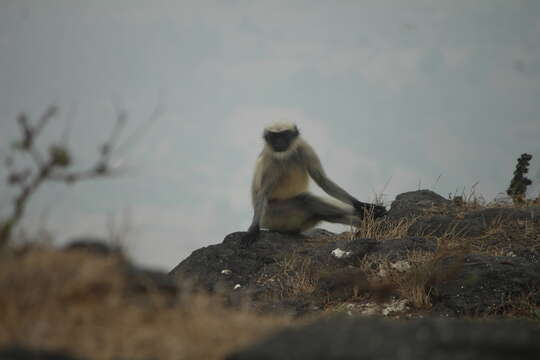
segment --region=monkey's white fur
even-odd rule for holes
[[[288,130],[293,130],[297,127],[296,126],[295,124],[289,121],[281,120],[273,122],[265,127],[265,131],[276,132],[280,132]]]

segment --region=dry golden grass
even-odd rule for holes
[[[409,254],[403,263],[407,264],[407,270],[400,269],[387,258],[368,256],[358,266],[365,271],[370,281],[381,280],[381,274],[385,274],[383,280],[393,282],[401,297],[405,298],[418,309],[429,309],[431,305],[430,297],[432,284],[454,276],[462,266],[464,256],[468,254],[498,255],[513,256],[513,248],[519,247],[537,251],[540,246],[540,228],[531,220],[514,220],[501,216],[489,221],[487,228],[481,235],[474,237],[467,236],[464,226],[458,227],[457,223],[441,235],[424,233],[419,236],[435,240],[439,246],[434,253],[413,252]],[[533,202],[522,204],[518,206],[506,203],[487,203],[483,197],[477,194],[474,184],[469,193],[462,192],[459,196],[450,196],[452,203],[432,206],[423,210],[423,216],[440,215],[446,215],[452,217],[457,221],[464,219],[468,213],[488,208],[503,207],[510,207],[521,208],[528,206],[534,206]],[[419,217],[412,219],[402,219],[398,222],[391,222],[385,219],[375,219],[368,217],[352,232],[348,233],[349,240],[360,237],[387,240],[406,237],[409,228]],[[440,267],[441,260],[453,256],[452,265]]]
[[[361,223],[354,227],[352,231],[344,233],[344,237],[350,240],[358,238],[371,238],[379,240],[387,240],[401,238],[407,236],[407,232],[409,228],[417,219],[417,217],[411,218],[402,218],[397,221],[394,221],[387,218],[382,218],[376,219],[372,216],[366,216]]]
[[[315,290],[318,280],[311,259],[300,255],[293,253],[277,261],[277,265],[280,269],[280,270],[274,280],[277,285],[280,289],[280,294],[281,298],[300,295],[301,294],[310,294]]]
[[[388,220],[387,218],[379,219],[375,219],[372,217],[368,217],[355,228],[355,231],[352,235],[356,238],[372,238],[382,240],[401,238],[407,236],[407,232],[409,228],[416,220],[414,217],[413,219],[407,218],[403,218],[396,222]]]
[[[404,260],[392,261],[387,257],[373,256],[367,256],[360,262],[360,268],[364,270],[371,282],[386,281],[393,285],[401,297],[406,299],[417,309],[428,309],[432,306],[430,298],[432,286],[436,283],[452,277],[462,266],[463,257],[470,252],[469,242],[454,232],[450,231],[436,239],[438,244],[436,252],[416,251],[409,252]],[[440,267],[441,260],[453,257],[452,266]]]
[[[359,267],[366,272],[370,281],[385,281],[393,285],[400,297],[407,299],[416,309],[423,309],[431,307],[428,285],[430,277],[427,267],[432,258],[432,254],[416,252],[408,255],[407,259],[399,262],[392,262],[386,257],[378,257],[370,256],[363,259]]]
[[[278,274],[270,279],[265,277],[258,280],[261,283],[269,284],[270,281],[273,287],[280,292],[280,299],[303,295],[311,295],[318,287],[321,276],[326,278],[331,274],[333,269],[326,269],[316,268],[310,258],[293,253],[282,258],[277,260],[276,264],[279,268]],[[336,240],[342,238],[349,240],[357,238],[373,238],[381,240],[401,238],[407,236],[407,231],[410,226],[416,219],[403,218],[396,222],[385,218],[381,219],[376,219],[368,215],[360,225],[352,231],[335,236],[332,240]],[[358,282],[362,284],[363,289],[371,288],[376,294],[388,292],[386,281],[382,286],[379,280],[371,282],[370,285],[366,285],[363,279],[351,280],[351,287],[358,287]],[[330,239],[325,237],[324,239],[315,239],[310,242],[310,246],[323,246],[327,244]],[[337,282],[343,282],[343,279],[336,279]]]
[[[221,359],[228,353],[252,342],[287,323],[288,319],[257,316],[246,311],[226,309],[217,300],[203,294],[185,294],[177,300],[159,293],[136,295],[129,291],[129,281],[122,269],[122,258],[111,256],[105,257],[79,252],[64,252],[48,249],[30,250],[23,255],[4,257],[0,262],[0,347],[16,345],[38,349],[57,350],[65,351],[81,357],[101,360],[124,359]]]

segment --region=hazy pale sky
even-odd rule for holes
[[[525,151],[534,154],[530,175],[539,191],[540,173],[540,1],[475,0],[273,1],[0,0],[0,155],[4,158],[17,131],[15,116],[25,110],[34,120],[50,104],[58,104],[61,112],[43,135],[43,143],[59,141],[66,132],[78,165],[94,159],[96,143],[108,136],[114,123],[116,109],[125,109],[130,117],[126,134],[133,133],[160,108],[158,118],[129,146],[115,156],[115,161],[131,170],[122,177],[69,186],[48,185],[32,200],[24,227],[31,232],[45,225],[61,243],[76,235],[104,235],[113,222],[116,231],[125,232],[125,247],[139,263],[170,269],[196,248],[220,242],[229,232],[245,230],[251,219],[249,188],[254,161],[261,147],[262,126],[278,118],[297,122],[306,140],[315,146],[330,177],[362,201],[370,201],[383,190],[388,205],[398,193],[426,187],[445,195],[475,188],[489,201],[507,188],[518,156]],[[0,214],[9,210],[11,191],[0,185]]]

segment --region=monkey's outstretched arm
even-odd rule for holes
[[[312,148],[308,144],[305,148],[304,154],[308,172],[312,178],[326,193],[346,203],[354,206],[355,203],[359,201],[331,180],[329,179],[324,170],[318,156]]]
[[[386,210],[383,206],[361,202],[351,195],[330,179],[329,179],[324,170],[318,156],[311,147],[306,147],[305,155],[309,174],[318,185],[328,194],[344,202],[353,206],[358,213],[364,215],[365,212],[372,210],[374,217],[378,217],[386,215]]]

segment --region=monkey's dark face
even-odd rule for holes
[[[282,152],[287,151],[294,140],[298,137],[299,133],[297,129],[292,130],[288,130],[279,132],[275,132],[267,131],[264,134],[264,138],[268,145],[276,152]]]

